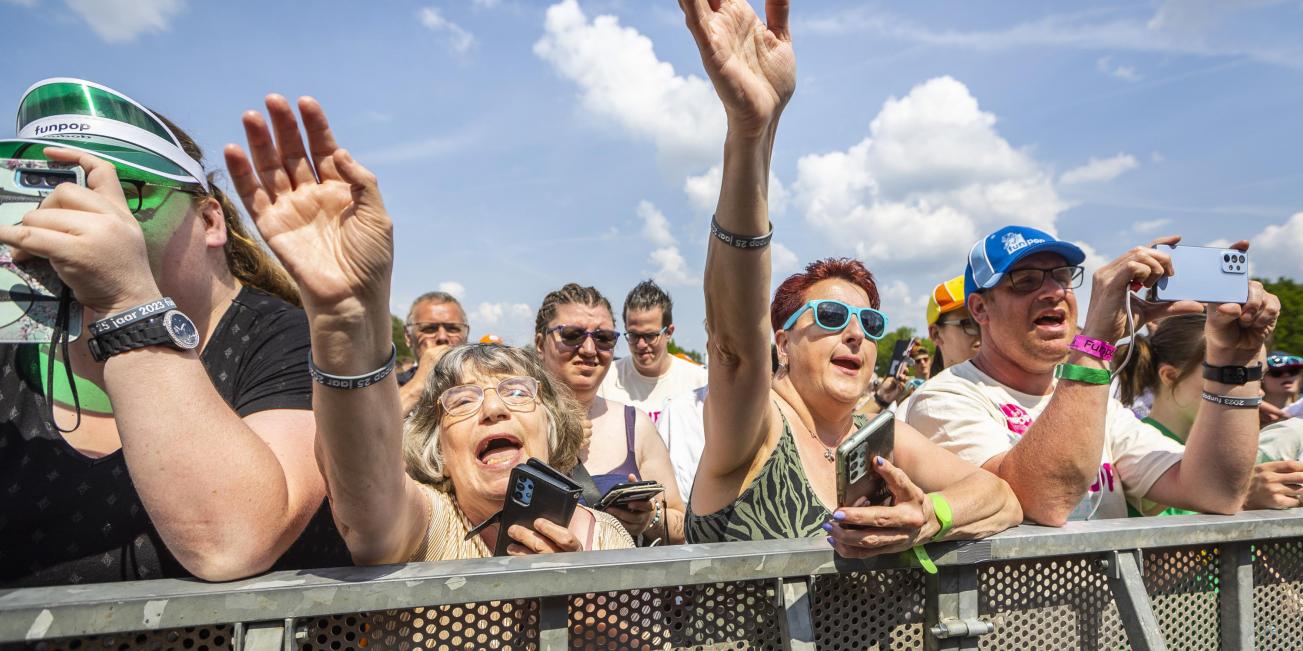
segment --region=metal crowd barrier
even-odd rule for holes
[[[983,541],[929,545],[940,573],[930,576],[897,556],[856,561],[837,558],[822,539],[681,546],[591,553],[275,573],[232,583],[168,580],[0,591],[0,647],[41,649],[344,650],[452,648],[624,649],[629,648],[761,649],[1303,649],[1303,511],[1247,512],[1234,517],[1187,516],[1072,523],[1060,529],[1024,525]]]

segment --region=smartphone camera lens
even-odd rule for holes
[[[1224,254],[1223,258],[1224,262],[1229,263],[1232,261],[1232,256],[1229,254]]]
[[[1238,262],[1242,263],[1246,262],[1246,256],[1242,255],[1238,255]]]

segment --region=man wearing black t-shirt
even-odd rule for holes
[[[152,169],[185,169],[189,176],[179,183],[121,162],[121,182],[113,165],[87,153],[94,143],[71,143],[82,151],[45,150],[45,158],[80,164],[87,172],[87,187],[62,184],[18,225],[0,225],[0,242],[48,260],[85,308],[84,329],[67,353],[77,393],[70,391],[63,359],[56,361],[53,388],[45,387],[51,352],[42,345],[0,345],[0,586],[27,586],[192,576],[225,581],[269,570],[346,565],[350,560],[324,503],[324,484],[315,462],[307,320],[284,273],[246,233],[234,208],[204,175],[195,143],[143,109],[112,129],[119,139],[133,136],[143,122],[174,137],[179,147],[127,157],[134,162],[165,158]],[[88,84],[84,94],[92,100],[109,91]],[[138,104],[116,101],[120,112]],[[282,98],[274,110],[290,111]]]

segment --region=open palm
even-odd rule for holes
[[[788,1],[770,0],[766,3],[767,24],[763,23],[746,0],[680,0],[689,27],[697,43],[706,71],[723,103],[730,120],[730,127],[757,135],[772,127],[795,90],[796,67],[788,23]]]
[[[312,158],[308,158],[292,109],[284,98],[274,95],[267,97],[267,107],[276,135],[275,143],[260,113],[247,112],[243,119],[253,163],[238,146],[229,145],[225,153],[232,180],[259,232],[299,285],[305,305],[327,310],[353,300],[387,294],[393,257],[392,224],[379,193],[375,177],[336,145],[320,105],[309,97],[298,100]]]

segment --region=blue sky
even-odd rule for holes
[[[222,144],[240,139],[239,112],[259,106],[264,93],[312,94],[324,103],[341,143],[376,172],[396,223],[398,240],[393,305],[400,314],[414,295],[442,286],[462,294],[476,336],[491,331],[523,344],[542,295],[570,280],[598,286],[617,306],[638,279],[656,276],[675,297],[679,343],[699,349],[703,345],[701,277],[706,229],[717,189],[723,118],[675,1],[618,0],[253,3],[170,0],[0,0],[0,18],[8,29],[8,73],[0,79],[0,102],[14,106],[29,83],[48,76],[79,76],[115,87],[174,119],[202,143],[216,167]],[[1296,252],[1303,248],[1303,3],[1298,2],[938,3],[819,2],[794,2],[793,29],[799,69],[797,93],[784,116],[775,153],[773,195],[777,275],[829,254],[861,256],[877,274],[892,323],[921,327],[926,293],[936,283],[962,271],[963,254],[975,238],[1009,222],[1039,225],[1090,247],[1092,265],[1159,234],[1179,233],[1195,244],[1253,237],[1257,273],[1302,277]]]

